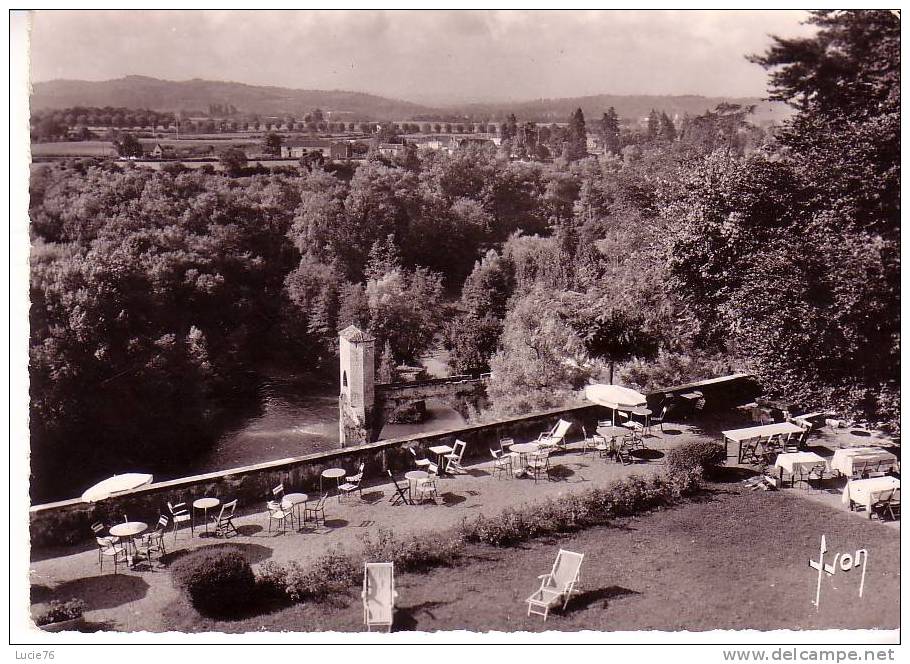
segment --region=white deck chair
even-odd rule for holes
[[[563,446],[565,436],[571,426],[571,422],[560,419],[551,431],[540,434],[537,443],[542,446],[551,447],[559,447]]]
[[[538,577],[541,581],[540,587],[532,596],[527,599],[528,607],[528,617],[532,614],[542,615],[546,621],[550,608],[559,604],[562,599],[562,607],[564,611],[573,592],[576,592],[575,586],[580,582],[580,568],[585,555],[560,549],[550,573]]]
[[[453,469],[462,472],[466,472],[462,465],[462,460],[466,447],[466,442],[456,439],[455,443],[453,447],[453,451],[445,456],[446,461],[445,470],[449,474]]]
[[[362,597],[364,612],[364,622],[369,632],[373,626],[385,627],[387,632],[391,631],[393,621],[394,605],[398,595],[395,590],[394,579],[393,563],[365,563]]]

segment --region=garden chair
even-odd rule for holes
[[[660,427],[661,432],[663,432],[663,424],[669,410],[669,406],[665,405],[657,416],[652,415],[650,418],[649,423],[652,428],[657,423]]]
[[[220,536],[227,537],[232,532],[239,535],[240,534],[233,523],[233,517],[235,513],[238,500],[236,499],[223,504],[217,516],[211,516],[215,526],[215,533],[216,537]],[[293,507],[285,501],[278,502],[281,509],[291,514],[291,519],[293,524]]]
[[[191,536],[194,536],[194,525],[191,513],[188,510],[185,501],[174,505],[169,501],[166,502],[170,513],[174,536],[175,543],[177,539],[177,530],[180,523],[190,522]]]
[[[387,472],[395,488],[395,493],[391,496],[389,500],[393,505],[412,504],[411,500],[409,499],[406,491],[395,479],[391,471],[387,469]]]
[[[586,426],[581,426],[583,435],[581,441],[582,446],[580,453],[585,456],[589,450],[593,451],[595,446],[593,439],[593,437],[589,437],[586,431]]]
[[[624,465],[630,465],[636,462],[631,453],[635,446],[635,441],[629,436],[623,438],[620,444],[616,449],[616,455],[617,461],[621,462]]]
[[[309,519],[312,516],[317,527],[319,526],[319,519],[321,515],[324,526],[325,522],[325,504],[328,497],[328,493],[324,493],[321,497],[312,507],[305,505],[304,510],[304,523],[306,523]]]
[[[106,540],[109,544],[113,544],[119,541],[118,537],[110,535],[103,535],[108,530],[101,521],[92,524],[91,528],[96,539],[101,539]],[[99,559],[100,557],[100,551],[99,553]]]
[[[541,582],[540,588],[528,599],[528,617],[533,613],[537,615],[542,615],[546,621],[550,609],[562,602],[562,607],[564,611],[573,592],[577,592],[576,587],[580,582],[580,568],[585,555],[560,549],[550,573],[538,577]]]
[[[762,462],[762,458],[758,452],[758,448],[760,440],[759,438],[750,438],[742,441],[740,454],[741,462],[747,464],[757,464]]]
[[[543,447],[531,455],[528,461],[527,467],[527,471],[532,474],[536,484],[541,473],[545,473],[549,479],[550,463],[549,458],[553,448]]]
[[[868,477],[867,473],[869,465],[867,461],[863,460],[858,463],[854,463],[853,470],[852,479],[860,479]]]
[[[339,491],[339,499],[343,496],[350,495],[355,491],[357,491],[362,499],[362,493],[361,484],[364,472],[365,464],[361,463],[357,474],[352,476],[345,477],[345,482],[338,487]]]
[[[900,516],[900,490],[895,490],[891,498],[888,503],[888,508],[889,514],[892,520],[898,519]]]
[[[466,447],[466,442],[460,440],[456,440],[451,453],[445,455],[446,463],[445,468],[446,472],[450,472],[453,468],[459,471],[466,472],[462,465],[462,460]]]
[[[139,546],[145,553],[145,557],[151,567],[152,553],[158,553],[159,563],[166,552],[164,541],[164,535],[169,525],[169,518],[165,515],[160,515],[156,529],[150,533],[145,534],[140,541]]]
[[[611,420],[598,420],[597,424],[597,428],[605,427],[609,427],[613,426],[613,424]]]
[[[884,520],[884,514],[888,511],[890,503],[893,497],[894,491],[892,488],[892,490],[884,491],[877,496],[870,508],[870,512],[869,516],[877,515],[879,519]]]
[[[571,426],[571,422],[560,419],[551,431],[540,434],[536,442],[540,445],[547,447],[563,447],[565,436]]]
[[[414,458],[414,462],[418,469],[425,470],[427,466],[431,465],[432,463],[429,459],[425,458],[418,458],[417,453],[415,449],[409,446],[408,450]]]
[[[415,481],[415,493],[418,500],[423,500],[432,499],[435,505],[438,494],[437,482],[438,476],[437,472],[435,471],[428,471],[429,474],[427,478],[419,479]]]
[[[127,549],[118,542],[111,542],[109,538],[99,537],[95,539],[99,549],[99,567],[101,572],[103,572],[103,559],[107,557],[112,559],[114,564],[114,573],[117,574],[117,564],[121,561],[126,563],[128,559]]]
[[[888,461],[871,462],[867,468],[867,473],[868,477],[884,477],[892,464]]]
[[[504,438],[499,440],[500,450],[502,454],[510,454],[510,449],[514,442],[514,438]]]
[[[276,532],[286,532],[287,522],[291,519],[292,511],[283,509],[280,503],[273,501],[267,501],[267,509],[269,517],[268,532],[271,533],[272,522],[277,521]]]
[[[510,455],[504,453],[500,450],[495,450],[491,448],[490,452],[493,459],[493,475],[496,476],[497,471],[499,475],[500,480],[507,470],[511,476],[513,472],[512,459]]]
[[[788,453],[795,453],[799,451],[799,439],[801,434],[788,433],[781,439],[781,444],[783,452]]]
[[[398,595],[395,589],[393,563],[365,563],[362,596],[364,615],[364,622],[369,632],[372,627],[385,627],[387,632],[391,631],[393,621],[394,605]]]
[[[596,433],[592,438],[594,445],[594,449],[604,460],[611,454],[615,454],[615,452],[612,440],[608,441],[607,438]]]

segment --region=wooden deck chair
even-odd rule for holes
[[[528,617],[532,614],[542,615],[546,621],[550,609],[562,602],[562,608],[565,609],[573,592],[577,592],[576,587],[580,582],[580,568],[585,555],[560,549],[550,573],[538,577],[541,582],[540,588],[527,600],[528,606]]]
[[[393,621],[394,607],[397,596],[395,589],[393,563],[365,563],[362,596],[364,615],[364,622],[369,632],[372,627],[385,627],[387,632],[391,631]]]
[[[505,454],[500,450],[495,450],[490,447],[490,452],[493,459],[493,470],[492,475],[495,477],[498,471],[500,480],[507,470],[511,477],[513,474],[512,458],[509,454]]]
[[[750,464],[758,464],[761,460],[758,452],[759,438],[751,438],[742,441],[740,455],[741,459],[741,463]]]
[[[416,451],[412,446],[407,448],[413,457],[414,462],[418,469],[426,470],[426,467],[432,463],[429,459],[425,458],[419,458]]]
[[[540,434],[537,443],[542,446],[549,447],[563,447],[565,435],[571,427],[571,422],[560,419],[551,431]]]
[[[408,504],[412,504],[411,500],[408,497],[407,493],[395,479],[390,469],[387,472],[395,488],[396,492],[391,496],[389,500],[393,505]]]

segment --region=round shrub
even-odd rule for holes
[[[704,477],[710,478],[718,466],[726,461],[726,452],[723,445],[709,441],[698,441],[685,444],[670,451],[667,455],[666,464],[670,473],[688,474],[694,471],[702,473]]]
[[[180,559],[175,565],[172,573],[177,586],[186,592],[193,606],[201,613],[209,615],[227,616],[240,613],[247,608],[255,595],[256,581],[250,564],[239,549],[232,547],[224,547],[214,550],[202,550],[191,553]]]

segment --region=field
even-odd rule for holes
[[[898,628],[899,624],[899,534],[890,528],[808,501],[794,492],[756,493],[715,484],[706,499],[552,541],[540,541],[514,549],[470,546],[461,565],[424,575],[398,575],[395,629],[427,631],[464,629],[478,631],[596,630],[601,631],[661,630],[666,631]],[[186,632],[305,631],[358,631],[363,628],[360,598],[354,592],[330,602],[271,607],[256,615],[226,622],[203,618],[182,598],[163,609],[165,627]],[[555,612],[545,624],[540,617],[527,617],[525,599],[535,589],[536,576],[549,570],[558,547],[585,553],[580,594],[573,599],[565,613]],[[807,564],[818,557],[821,533],[827,534],[829,563],[835,554],[867,548],[870,556],[862,599],[858,598],[859,568],[823,580],[820,612],[812,604],[818,575]]]
[[[111,141],[76,141],[70,142],[32,143],[31,152],[33,157],[81,157],[116,156],[116,151]]]

